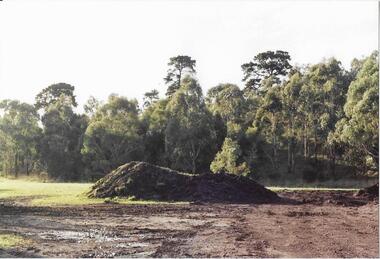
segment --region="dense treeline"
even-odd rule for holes
[[[255,177],[301,177],[306,180],[335,179],[342,168],[361,174],[378,171],[378,56],[377,51],[362,60],[353,60],[350,70],[346,71],[338,60],[332,58],[317,64],[304,67],[291,67],[289,54],[284,51],[267,51],[256,56],[249,62],[242,65],[244,89],[232,84],[220,84],[212,88],[204,95],[196,77],[196,61],[186,55],[170,58],[168,73],[164,79],[168,87],[165,98],[160,98],[157,89],[145,94],[141,110],[137,101],[113,94],[103,103],[91,97],[84,107],[85,114],[76,114],[73,109],[77,106],[73,86],[64,83],[54,84],[44,89],[38,94],[34,105],[12,100],[0,101],[0,170],[7,175],[19,176],[20,174],[43,173],[54,179],[70,181],[97,179],[117,166],[133,160],[140,160],[189,172],[224,172]]]

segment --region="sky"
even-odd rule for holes
[[[281,50],[288,51],[292,58],[292,65],[316,63],[333,56],[340,60],[344,66],[348,69],[353,58],[367,56],[378,47],[378,3],[374,1],[225,1],[210,0],[206,1],[185,0],[181,1],[168,0],[164,1],[78,0],[21,1],[13,0],[0,1],[0,99],[16,99],[33,104],[35,95],[46,87],[55,83],[64,82],[75,86],[75,92],[80,108],[90,96],[105,101],[111,92],[141,101],[145,92],[157,89],[163,97],[167,88],[164,83],[169,58],[178,55],[188,55],[196,60],[197,78],[204,91],[220,83],[234,83],[243,88],[241,65],[253,59],[256,54],[269,50]]]

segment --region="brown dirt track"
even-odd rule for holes
[[[200,204],[178,205],[128,205],[108,204],[88,206],[56,207],[32,207],[16,205],[4,201],[0,207],[0,232],[22,235],[30,241],[15,249],[0,250],[0,256],[5,257],[15,256],[22,257],[114,257],[118,256],[143,257],[237,257],[245,256],[258,257],[379,257],[378,202],[366,200],[361,197],[354,197],[352,192],[297,192],[283,192],[279,195],[294,200],[277,204]]]

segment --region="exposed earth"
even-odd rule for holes
[[[0,257],[115,257],[119,256],[140,257],[238,257],[246,256],[255,257],[379,257],[378,199],[359,196],[347,191],[285,191],[278,195],[286,198],[282,203],[270,204],[235,204],[205,203],[145,205],[130,205],[108,204],[64,207],[32,207],[19,202],[0,201],[0,233],[13,233],[24,237],[27,241],[14,249],[0,250]]]
[[[279,200],[276,194],[248,177],[232,175],[227,173],[210,174],[189,174],[163,167],[157,166],[145,162],[133,161],[121,166],[111,172],[94,184],[91,190],[88,194],[89,197],[103,198],[108,197],[128,197],[132,196],[138,199],[149,200],[180,201],[226,202],[233,203],[273,203]]]

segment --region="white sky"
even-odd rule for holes
[[[0,99],[11,98],[33,103],[35,95],[41,90],[53,83],[64,82],[75,85],[78,103],[81,107],[90,95],[102,100],[106,99],[111,92],[140,100],[145,92],[155,88],[163,95],[167,89],[163,82],[169,57],[179,55],[189,55],[197,60],[198,79],[205,92],[211,87],[223,82],[230,82],[243,86],[242,81],[241,64],[251,60],[258,52],[281,49],[290,52],[293,64],[315,63],[332,56],[339,58],[347,68],[353,58],[369,54],[378,47],[378,3],[374,1],[307,1],[190,1],[95,1],[84,0],[68,1],[26,1],[6,0],[0,3]]]

